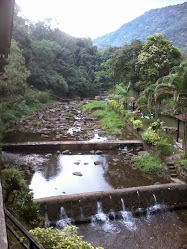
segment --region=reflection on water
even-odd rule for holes
[[[65,194],[69,194],[94,191],[114,189],[106,181],[104,177],[104,173],[107,168],[106,157],[99,155],[59,155],[57,160],[53,163],[52,160],[48,161],[47,165],[40,166],[37,171],[33,176],[30,186],[34,193],[34,197],[37,198],[49,196],[53,196]],[[56,162],[56,169],[58,169],[53,177],[47,178],[45,177],[46,173],[52,172],[47,168],[53,168]],[[82,176],[73,175],[74,172],[81,172]],[[94,162],[100,163],[99,165],[95,165]]]
[[[33,190],[34,198],[39,198],[58,195],[79,193],[108,190],[120,188],[132,187],[150,185],[157,183],[167,183],[171,181],[155,175],[149,175],[141,172],[132,167],[131,161],[133,154],[129,153],[125,150],[120,150],[101,155],[93,155],[88,153],[84,155],[78,154],[71,155],[55,154],[34,154],[24,155],[13,153],[3,153],[3,160],[13,164],[20,165],[20,167],[25,164],[32,164],[36,171],[33,175],[31,180],[30,187]]]
[[[107,249],[141,249],[181,249],[187,248],[187,210],[180,210],[182,211],[170,212],[160,212],[153,215],[148,219],[144,216],[137,218],[133,218],[133,222],[135,223],[136,229],[132,229],[123,222],[119,220],[113,220],[108,224],[108,228],[111,227],[111,229],[101,229],[101,224],[95,225],[89,224],[85,224],[79,225],[78,233],[82,236],[85,241],[92,242],[93,246],[101,246]],[[128,218],[129,222],[131,221],[131,218]]]

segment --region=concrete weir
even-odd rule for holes
[[[187,208],[187,185],[183,184],[169,183],[171,184],[155,185],[129,188],[95,192],[87,193],[58,196],[36,199],[35,201],[41,204],[42,211],[43,215],[48,216],[49,221],[53,224],[60,218],[60,211],[61,207],[65,208],[68,217],[72,218],[77,223],[85,222],[90,221],[92,215],[96,214],[97,210],[97,202],[101,202],[104,213],[109,213],[111,209],[117,212],[122,210],[122,205],[121,200],[123,199],[126,209],[135,213],[140,210],[145,211],[147,207],[155,205],[155,201],[160,204],[164,204],[169,208]]]
[[[103,142],[97,141],[96,142],[90,141],[55,141],[35,142],[14,143],[2,144],[0,144],[0,148],[1,147],[3,151],[16,152],[35,152],[35,153],[40,152],[44,152],[51,151],[49,152],[60,150],[58,151],[69,150],[105,150],[118,149],[119,147],[124,148],[126,145],[128,149],[133,148],[135,148],[139,146],[143,147],[143,143],[139,140],[116,140],[114,141],[111,140],[107,141],[101,141]]]

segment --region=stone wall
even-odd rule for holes
[[[35,200],[41,204],[43,216],[47,212],[49,221],[53,224],[60,218],[60,208],[64,207],[69,218],[73,218],[77,222],[82,222],[89,221],[92,215],[96,214],[97,210],[97,201],[102,203],[103,210],[106,214],[112,209],[116,212],[122,210],[121,198],[123,199],[126,209],[135,212],[141,207],[143,211],[148,207],[155,204],[155,199],[153,195],[155,195],[158,203],[163,204],[169,207],[181,207],[182,205],[187,207],[187,184],[180,184],[170,183],[172,184],[155,185],[140,187],[135,187],[131,188],[121,189],[106,191],[102,191],[90,193],[68,195],[66,196],[60,196],[43,198]]]

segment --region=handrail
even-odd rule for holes
[[[22,245],[25,249],[35,249],[33,248],[40,249],[45,249],[33,236],[29,233],[15,217],[5,208],[4,209],[6,219],[10,220],[27,239],[29,242],[29,246],[28,246],[22,241],[20,237],[6,221],[6,224],[7,228],[14,236]]]

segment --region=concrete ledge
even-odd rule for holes
[[[139,140],[121,140],[113,141],[109,140],[111,141],[107,141],[99,142],[101,141],[96,142],[88,141],[56,141],[36,142],[15,143],[4,144],[0,144],[0,148],[1,147],[3,151],[18,152],[39,152],[54,151],[61,150],[59,151],[68,150],[98,150],[106,150],[117,149],[120,147],[128,146],[126,147],[130,148],[139,146],[143,147],[143,143]]]
[[[106,191],[93,192],[89,193],[79,194],[67,195],[37,199],[35,201],[41,204],[41,209],[44,216],[47,211],[49,220],[54,224],[60,217],[60,209],[63,205],[67,213],[68,217],[73,218],[77,222],[82,222],[90,220],[92,215],[96,214],[97,210],[97,203],[98,201],[102,203],[103,210],[106,214],[112,209],[116,212],[122,210],[121,198],[123,198],[126,209],[135,212],[139,208],[145,209],[150,206],[156,204],[153,195],[155,195],[158,203],[167,205],[169,207],[175,207],[187,204],[187,185],[183,184],[169,183],[171,184],[155,185],[129,188]]]

